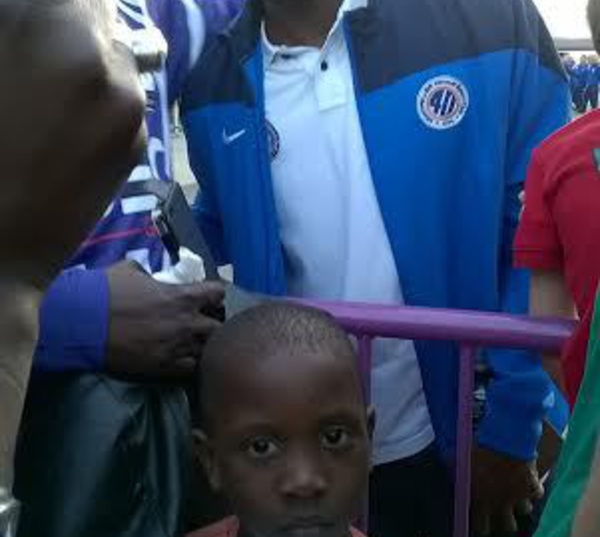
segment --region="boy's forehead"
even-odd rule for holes
[[[305,352],[292,348],[283,348],[273,355],[245,361],[229,361],[222,371],[217,396],[220,401],[215,411],[218,419],[240,418],[242,414],[253,414],[256,418],[260,413],[285,418],[286,412],[298,413],[297,419],[309,413],[316,418],[323,414],[352,410],[360,411],[364,408],[359,380],[352,358],[339,356],[327,351]]]
[[[343,355],[335,349],[331,348],[312,349],[299,346],[288,345],[266,351],[261,356],[248,356],[238,360],[227,360],[221,374],[223,382],[231,381],[241,386],[246,385],[251,387],[257,384],[276,382],[305,382],[311,384],[317,379],[332,379],[352,383],[357,376],[356,367],[353,356]]]

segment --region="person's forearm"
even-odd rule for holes
[[[575,317],[575,307],[574,302],[569,292],[564,275],[559,271],[533,271],[531,282],[530,305],[530,312],[533,316],[544,317],[561,317],[570,319]],[[557,386],[564,392],[565,390],[563,374],[559,359],[556,355],[547,354],[543,356],[544,367]]]
[[[0,489],[11,489],[13,477],[13,463],[15,443],[26,393],[33,351],[37,336],[37,327],[38,305],[41,298],[39,292],[31,289],[25,289],[13,283],[0,283]]]
[[[40,308],[39,325],[39,335],[33,361],[33,371],[43,373],[80,372],[102,372],[105,368],[109,320],[110,294],[107,276],[105,270],[65,270],[53,283],[45,295]]]
[[[573,318],[575,315],[575,308],[573,300],[568,289],[564,275],[559,271],[544,271],[538,270],[532,272],[531,287],[530,312],[535,316],[558,317]]]

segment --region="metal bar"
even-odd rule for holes
[[[366,403],[370,405],[371,399],[371,382],[372,360],[372,336],[359,336],[359,372],[361,377]]]
[[[371,382],[372,360],[372,348],[373,340],[371,336],[358,336],[359,352],[359,370],[366,404],[370,406],[371,400]],[[366,534],[368,529],[369,513],[369,490],[367,489],[364,500],[363,510],[358,522],[358,527]]]
[[[301,303],[322,309],[330,313],[347,332],[357,337],[359,342],[360,358],[359,366],[366,393],[370,396],[371,341],[375,337],[420,340],[454,341],[461,344],[460,355],[454,517],[454,537],[468,537],[470,522],[472,432],[474,375],[477,349],[483,347],[496,347],[560,351],[574,330],[576,323],[557,319],[544,319],[494,313],[409,307],[384,306],[369,304],[324,302],[301,300]]]
[[[471,469],[473,413],[473,398],[476,355],[476,347],[462,343],[460,353],[459,388],[457,433],[454,519],[454,537],[468,537],[469,533],[470,504],[471,496]]]
[[[573,331],[575,323],[557,319],[539,318],[472,311],[450,310],[410,307],[383,306],[370,304],[302,301],[302,303],[323,309],[333,315],[343,328],[353,334],[360,334],[388,338],[466,342],[479,347],[496,347],[543,350],[560,350]]]

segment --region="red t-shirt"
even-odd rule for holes
[[[563,365],[570,401],[574,402],[583,376],[589,331],[600,272],[600,111],[594,111],[562,129],[545,141],[533,154],[526,186],[525,205],[515,242],[514,257],[516,266],[530,269],[563,271],[582,323],[563,354]]]
[[[190,534],[186,537],[237,537],[239,530],[239,520],[235,517],[229,517],[217,523]],[[361,532],[351,527],[351,537],[365,537]]]

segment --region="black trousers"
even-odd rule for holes
[[[443,463],[434,447],[432,446],[412,457],[375,467],[371,477],[369,504],[369,537],[452,537],[453,509],[453,481],[447,466]],[[545,503],[540,501],[533,515],[518,519],[519,533],[509,536],[496,534],[491,537],[530,537],[534,534]]]
[[[369,501],[369,537],[452,537],[453,501],[452,481],[449,471],[439,456],[435,447],[431,446],[422,452],[412,457],[375,467],[372,474]]]
[[[22,424],[16,462],[15,496],[24,504],[18,532],[18,537],[177,537],[185,534],[191,469],[191,450],[189,416],[186,397],[180,388],[159,385],[140,385],[121,382],[95,375],[55,375],[32,380]]]
[[[581,114],[584,113],[587,106],[585,95],[585,88],[577,87],[572,89],[572,96],[573,104],[577,112]]]

